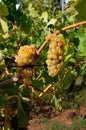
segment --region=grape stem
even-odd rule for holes
[[[65,27],[60,30],[54,32],[52,35],[56,35],[65,31],[73,28],[82,26],[82,25],[86,24],[86,21],[81,21],[83,22],[79,22]],[[50,38],[46,39],[37,51],[36,53],[38,54],[36,55],[40,55],[41,52],[44,48],[50,39],[48,39]]]
[[[10,77],[11,76],[9,71],[7,67],[6,66],[4,70],[8,77]]]

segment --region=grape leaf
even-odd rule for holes
[[[70,73],[66,75],[60,82],[63,86],[63,88],[67,89],[71,84],[75,78],[74,74]]]
[[[47,26],[51,25],[55,25],[56,21],[57,20],[52,18],[48,23]]]
[[[27,116],[24,111],[21,103],[21,100],[19,98],[18,107],[18,113],[17,118],[18,116],[18,126],[19,128],[23,128],[27,126],[28,125],[28,121]]]
[[[17,95],[18,95],[18,87],[16,87],[12,84],[10,85],[6,85],[6,87],[2,87],[2,90],[5,92],[3,93],[7,93],[8,96]]]
[[[8,32],[8,26],[6,21],[0,18],[0,22],[4,33]]]
[[[38,14],[36,10],[32,7],[32,4],[29,4],[28,8],[29,12],[30,15],[34,18],[38,16]]]
[[[86,39],[85,34],[85,33],[82,27],[77,31],[77,37],[79,38],[80,44]]]
[[[74,47],[72,46],[67,47],[69,46],[65,46],[65,54],[66,52],[65,56],[65,60],[63,61],[68,62],[70,58],[74,55]]]
[[[78,48],[82,56],[86,56],[86,39],[84,30],[81,28],[77,31],[77,38],[78,36],[80,43],[79,41],[79,45]]]
[[[7,16],[8,14],[8,10],[6,5],[4,5],[1,1],[0,4],[0,12],[3,16]]]
[[[78,0],[77,5],[76,3],[75,8],[78,12],[77,18],[81,20],[86,20],[86,12],[85,14],[86,8],[86,0]]]
[[[57,77],[51,77],[48,75],[49,74],[44,71],[42,75],[44,79],[45,85],[47,85],[53,82],[56,82],[57,81]]]
[[[47,23],[48,21],[48,13],[45,11],[44,11],[41,16],[40,19],[44,19],[42,20]]]
[[[24,33],[23,34],[25,33],[25,35],[30,32],[31,28],[32,20],[30,17],[28,19],[26,15],[22,15],[21,18],[21,29]]]
[[[3,33],[3,38],[6,39],[10,37],[9,33],[8,32],[4,34]]]
[[[79,55],[86,56],[86,38],[80,45],[79,43],[79,47],[78,47],[81,54]]]
[[[57,99],[57,98],[54,94],[53,96],[53,101],[54,105],[57,109],[62,110],[61,102],[61,98]]]
[[[43,80],[37,81],[39,80],[33,80],[33,83],[32,84],[33,88],[39,91],[42,91],[42,87],[44,83],[43,84]]]

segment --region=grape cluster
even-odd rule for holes
[[[29,45],[23,45],[25,46],[20,46],[20,50],[19,48],[18,53],[15,57],[15,61],[19,67],[20,66],[30,65],[34,64],[35,60],[35,58],[36,50],[35,45],[31,45],[27,46]]]
[[[26,68],[22,67],[18,67],[17,69],[19,81],[23,84],[26,86],[24,87],[28,87],[32,85],[32,79],[31,79],[33,75],[33,68],[31,67],[24,67]]]
[[[58,73],[59,75],[59,73],[63,67],[64,59],[64,41],[63,37],[55,36],[52,35],[50,39],[49,50],[48,49],[48,54],[46,62],[48,70],[49,77],[50,76],[52,76],[53,77],[57,75]]]
[[[18,53],[15,57],[15,62],[16,62],[18,66],[17,69],[19,81],[27,87],[31,86],[32,84],[32,79],[31,79],[33,75],[33,70],[31,66],[26,66],[29,65],[34,65],[35,61],[36,52],[36,48],[35,45],[31,45],[27,46],[29,45],[23,45],[25,46],[20,46],[19,51],[18,49]]]

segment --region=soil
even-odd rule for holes
[[[49,106],[41,107],[40,109],[40,107],[31,111],[30,114],[32,118],[29,122],[28,130],[58,130],[50,127],[52,127],[52,126],[55,122],[57,123],[58,121],[62,122],[62,124],[67,126],[69,128],[71,125],[73,120],[77,120],[83,118],[81,119],[86,119],[86,103],[83,104],[77,109],[64,110],[61,112],[60,113],[57,109],[53,109]],[[74,130],[86,130],[86,127],[81,128],[83,129],[71,129]],[[59,130],[63,130],[65,129],[61,129]],[[86,122],[85,123],[86,125]]]

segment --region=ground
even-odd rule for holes
[[[53,109],[49,106],[46,106],[37,110],[30,111],[32,112],[30,113],[32,117],[32,118],[29,122],[28,130],[86,130],[86,101],[85,103],[81,105],[78,109],[74,109],[64,110],[61,112],[60,113],[57,109]]]

